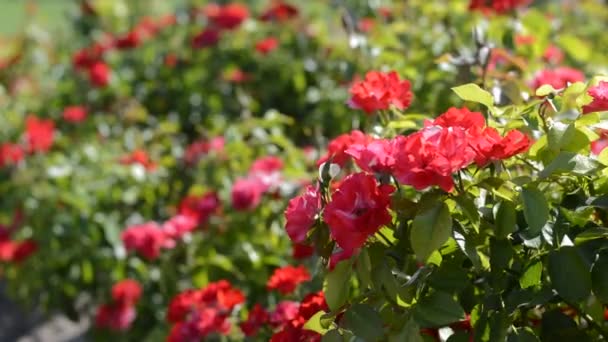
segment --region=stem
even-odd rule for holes
[[[395,246],[380,230],[377,233],[386,243],[392,247],[396,247]]]
[[[563,298],[561,297],[560,297],[564,303],[576,310],[577,313],[588,322],[589,326],[598,332],[603,338],[603,339],[608,341],[608,331],[607,331],[599,324],[588,314],[584,312],[575,304],[571,303]]]
[[[393,175],[391,175],[393,181],[397,190],[397,194],[398,193],[401,198],[402,196],[402,192],[399,184],[395,176]]]
[[[465,190],[463,184],[461,173],[461,171],[458,171],[456,175],[456,177],[458,181],[458,189],[459,193],[460,193],[464,194]]]

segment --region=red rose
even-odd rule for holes
[[[249,16],[249,11],[246,5],[237,3],[233,3],[221,7],[216,11],[209,11],[208,14],[210,21],[220,29],[232,30],[240,26],[243,21]]]
[[[320,342],[323,336],[314,331],[303,329],[302,327],[296,326],[291,322],[282,329],[271,336],[270,342],[291,342],[295,341],[300,342]]]
[[[314,247],[307,245],[295,243],[292,246],[292,257],[295,259],[305,259],[313,255],[315,250],[314,251]]]
[[[470,147],[465,130],[461,128],[443,128],[439,126],[428,126],[422,130],[406,137],[400,136],[396,138],[395,172],[395,176],[400,183],[412,186],[417,190],[421,190],[433,185],[438,185],[445,191],[450,192],[453,188],[453,180],[451,174],[471,164],[476,156],[475,151]]]
[[[110,78],[110,73],[111,71],[108,65],[103,62],[98,61],[92,64],[88,69],[88,73],[89,79],[92,84],[97,87],[104,87],[108,85]]]
[[[583,114],[594,112],[607,111],[608,109],[608,82],[604,81],[600,81],[598,85],[588,88],[588,95],[592,97],[593,101],[589,104],[583,106]]]
[[[292,266],[287,266],[275,269],[274,273],[270,278],[267,283],[267,290],[278,290],[281,294],[286,295],[292,293],[296,289],[299,284],[311,280],[310,275],[307,269],[303,266],[296,267]]]
[[[220,33],[218,30],[211,28],[207,28],[202,31],[192,38],[192,42],[191,44],[193,48],[199,49],[216,45],[220,39]]]
[[[22,161],[24,157],[24,152],[21,146],[16,144],[9,143],[5,143],[0,146],[0,168],[10,165],[15,165]]]
[[[194,142],[187,147],[184,156],[184,160],[189,164],[193,164],[197,162],[200,158],[202,156],[211,152],[216,153],[221,153],[224,149],[225,142],[224,138],[220,136],[221,137],[215,137],[209,140],[203,139]]]
[[[277,304],[274,311],[270,313],[270,319],[269,317],[270,324],[274,327],[280,327],[284,326],[297,317],[299,309],[299,303],[294,301],[283,300]]]
[[[591,150],[593,154],[598,155],[607,147],[608,147],[608,130],[600,130],[598,133],[600,134],[600,138],[598,140],[591,142]]]
[[[290,200],[287,209],[285,210],[286,224],[286,230],[292,242],[301,243],[306,240],[308,232],[315,222],[316,216],[319,212],[321,208],[321,198],[317,188],[312,186],[308,186],[303,194]]]
[[[120,37],[116,39],[115,43],[115,47],[119,49],[131,49],[136,47],[140,45],[142,39],[139,31],[135,29]]]
[[[413,95],[411,91],[411,86],[409,80],[401,80],[396,72],[382,73],[383,72],[370,71],[366,75],[364,80],[356,82],[351,86],[350,91],[351,96],[349,103],[352,108],[361,109],[368,114],[378,110],[385,110],[394,107],[401,110],[406,109],[410,105]]]
[[[85,107],[81,106],[69,106],[64,108],[62,116],[65,121],[73,123],[77,123],[81,122],[85,120],[87,116],[87,111]]]
[[[127,251],[136,251],[145,258],[149,260],[155,260],[160,254],[160,252],[165,243],[166,235],[158,224],[154,222],[149,222],[143,224],[130,226],[121,233],[121,238]]]
[[[20,242],[10,240],[6,237],[0,241],[0,261],[9,262],[13,262],[20,263],[24,261],[35,252],[39,248],[36,242],[32,240],[27,240]]]
[[[232,287],[228,281],[220,280],[220,281],[208,284],[205,288],[198,290],[187,290],[179,294],[172,299],[169,305],[167,319],[170,322],[175,323],[168,338],[169,341],[188,341],[204,339],[209,334],[215,333],[226,335],[231,331],[230,323],[228,319],[229,314],[235,306],[244,302],[245,298],[241,291]]]
[[[261,199],[266,187],[259,179],[253,178],[242,178],[237,180],[233,185],[231,193],[232,203],[233,207],[237,210],[243,211],[244,210],[251,210],[257,207],[261,201]]]
[[[354,130],[349,134],[343,134],[330,141],[328,145],[328,152],[317,161],[317,165],[319,166],[327,161],[331,158],[331,162],[339,165],[344,166],[351,156],[346,153],[346,151],[352,144],[365,144],[373,140],[373,138],[358,130]]]
[[[241,323],[240,327],[244,334],[249,337],[254,336],[258,333],[259,329],[264,325],[268,323],[269,319],[269,314],[260,304],[256,304],[253,308],[249,313],[246,321]]]
[[[302,326],[313,316],[320,311],[329,311],[329,309],[322,291],[318,291],[320,292],[311,293],[307,295],[303,298],[299,308],[297,319]]]
[[[356,250],[362,246],[370,235],[375,234],[382,226],[391,222],[391,216],[389,212],[390,196],[395,189],[392,185],[378,185],[374,176],[363,173],[358,173],[347,176],[339,187],[332,195],[331,201],[327,205],[324,211],[323,217],[330,229],[331,236],[342,249],[348,252]]]
[[[392,141],[384,139],[376,139],[368,142],[352,144],[345,151],[345,153],[353,157],[354,161],[362,170],[373,173],[385,173],[390,174],[395,166],[394,150],[394,144]]]
[[[125,165],[138,164],[144,167],[145,169],[150,171],[156,169],[157,164],[152,161],[146,151],[138,149],[135,149],[131,154],[124,156],[119,160],[121,164]]]
[[[279,45],[279,40],[273,37],[268,37],[256,43],[255,46],[256,51],[260,52],[261,54],[265,55],[275,50]]]
[[[115,303],[120,305],[133,306],[140,298],[142,293],[142,289],[140,285],[137,281],[130,279],[125,279],[115,284],[112,288],[112,297]]]
[[[199,225],[206,223],[210,216],[217,212],[221,204],[218,196],[216,192],[208,192],[199,196],[190,195],[186,197],[180,202],[178,212],[180,215],[184,215],[193,218],[198,226]]]
[[[564,54],[561,49],[556,46],[552,44],[551,44],[549,45],[548,45],[543,55],[543,58],[546,62],[557,65],[561,63],[562,62],[564,58]]]
[[[104,328],[116,331],[124,331],[128,329],[136,317],[136,311],[132,306],[128,306],[113,304],[104,304],[98,308],[95,323],[98,328]]]
[[[370,32],[374,27],[375,26],[375,22],[374,18],[366,17],[364,17],[359,20],[357,24],[359,31],[366,33]]]
[[[167,311],[167,321],[171,323],[176,323],[185,320],[190,312],[192,310],[199,304],[197,304],[200,300],[201,294],[199,290],[190,289],[182,292],[176,295],[170,302]]]
[[[28,147],[28,152],[32,153],[37,152],[47,152],[52,146],[54,138],[54,122],[50,120],[45,120],[39,119],[33,115],[29,115],[26,120],[26,130],[25,134]]]
[[[260,17],[260,20],[264,21],[268,21],[275,20],[281,22],[286,21],[297,16],[299,11],[295,6],[291,5],[280,0],[273,2],[268,9],[266,9]]]
[[[581,82],[585,80],[584,74],[580,71],[572,68],[564,67],[560,67],[555,69],[546,69],[538,72],[532,82],[531,87],[535,90],[546,84],[551,85],[555,89],[561,89],[566,87],[570,83]]]

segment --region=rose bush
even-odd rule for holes
[[[603,307],[608,304],[607,208],[608,126],[603,25],[608,9],[598,1],[477,1],[339,2],[336,7],[322,1],[299,3],[280,0],[239,2],[184,1],[179,5],[157,0],[143,7],[138,2],[77,0],[69,15],[73,25],[66,36],[45,35],[30,29],[14,39],[0,65],[2,115],[0,129],[0,276],[12,296],[23,304],[90,322],[90,339],[193,341],[204,340],[335,341],[547,341],[608,339]]]

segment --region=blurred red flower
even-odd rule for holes
[[[385,73],[374,71],[369,71],[366,75],[364,80],[355,82],[350,89],[351,96],[349,103],[352,108],[361,109],[368,114],[378,110],[386,110],[392,107],[402,110],[406,109],[410,105],[413,95],[411,91],[411,86],[409,80],[401,80],[395,71]]]
[[[249,337],[255,336],[263,325],[267,324],[269,320],[269,313],[259,304],[255,304],[251,311],[249,312],[248,317],[246,321],[241,323],[240,327],[244,334]]]
[[[266,9],[260,17],[260,20],[264,21],[268,21],[275,20],[281,22],[297,17],[299,11],[296,7],[283,1],[279,0],[276,0],[271,2],[270,6]]]
[[[54,130],[55,126],[53,121],[40,119],[33,115],[29,115],[26,119],[26,130],[25,134],[28,148],[28,152],[32,153],[37,152],[47,152],[52,146],[54,139]]]
[[[23,149],[20,145],[11,143],[4,143],[0,145],[0,168],[11,165],[15,165],[22,161],[24,157],[24,153]]]
[[[142,289],[139,283],[132,279],[124,279],[113,285],[111,292],[114,303],[125,306],[131,306],[135,305],[140,298],[142,293]]]
[[[217,44],[220,39],[220,33],[218,30],[211,28],[207,28],[202,31],[193,37],[191,43],[192,47],[198,49],[213,46]]]
[[[235,29],[241,25],[241,23],[249,17],[249,12],[248,8],[244,4],[236,3],[231,3],[212,10],[211,6],[207,11],[207,15],[212,23],[216,26],[221,29],[230,30]]]
[[[264,55],[266,55],[278,48],[279,44],[279,40],[276,38],[272,37],[268,37],[256,43],[255,46],[256,51]]]
[[[310,275],[307,269],[303,266],[296,267],[288,265],[284,267],[275,269],[275,270],[267,283],[267,290],[278,290],[281,294],[286,295],[292,293],[296,289],[299,284],[311,280]]]
[[[104,87],[109,84],[110,76],[111,71],[108,65],[101,61],[97,61],[88,67],[88,73],[89,79],[92,84],[97,87]]]
[[[81,122],[85,120],[87,116],[87,111],[85,107],[81,106],[69,106],[64,108],[62,115],[64,120],[68,122],[77,123]]]
[[[127,251],[135,251],[148,260],[155,260],[160,254],[161,249],[165,243],[165,234],[159,225],[155,221],[142,224],[129,226],[121,233],[121,238]]]

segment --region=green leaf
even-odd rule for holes
[[[337,311],[342,305],[346,303],[348,297],[350,284],[350,278],[352,270],[350,260],[345,260],[340,262],[326,275],[323,287],[327,304],[332,311]]]
[[[580,39],[576,36],[572,34],[563,34],[558,37],[558,43],[568,54],[574,58],[579,61],[587,61],[591,55],[592,51],[592,47],[586,42]]]
[[[360,254],[355,265],[355,270],[358,278],[361,285],[360,285],[362,289],[366,289],[372,285],[372,266],[369,254],[366,248],[362,250]]]
[[[525,289],[526,288],[539,285],[541,282],[541,278],[543,266],[541,261],[536,261],[527,268],[522,275],[519,280],[520,286]]]
[[[470,83],[460,86],[451,88],[462,100],[479,103],[489,108],[493,108],[494,101],[492,95],[487,91],[479,87],[477,84]]]
[[[414,319],[409,319],[405,325],[401,329],[399,332],[391,335],[388,340],[390,342],[423,342],[424,340],[420,334],[420,329],[418,325]]]
[[[532,329],[529,327],[526,327],[522,328],[517,328],[512,331],[509,335],[507,339],[507,342],[538,342],[539,340]]]
[[[514,203],[510,201],[504,200],[495,206],[495,230],[494,235],[499,239],[503,239],[508,237],[508,235],[516,231],[517,228],[516,223],[516,211]]]
[[[594,263],[591,270],[591,274],[593,293],[597,296],[598,300],[605,304],[608,303],[608,254],[602,252]]]
[[[541,191],[536,188],[523,188],[521,193],[522,203],[523,201],[524,216],[529,226],[526,236],[530,237],[534,237],[540,234],[549,217],[549,209],[547,201]]]
[[[584,243],[584,242],[596,239],[607,238],[608,238],[608,228],[602,227],[592,227],[594,228],[589,228],[584,231],[576,236],[575,241],[576,244]]]
[[[571,152],[560,152],[555,159],[540,172],[540,177],[545,178],[556,173],[564,173],[569,172],[581,175],[585,175],[596,170],[599,166],[599,163],[595,160],[579,154]]]
[[[423,327],[438,327],[447,325],[465,319],[465,314],[464,310],[459,303],[455,301],[453,297],[448,293],[437,291],[421,299],[416,305],[414,311],[414,316],[418,324]]]
[[[471,224],[477,233],[479,233],[479,229],[480,217],[478,210],[473,200],[471,200],[468,196],[464,195],[461,195],[454,198],[458,204],[458,205],[469,220]]]
[[[557,93],[557,92],[552,86],[548,84],[544,84],[536,90],[536,96],[543,97],[548,95],[551,94]]]
[[[340,333],[338,329],[333,329],[328,331],[328,332],[324,334],[321,341],[324,342],[343,342],[344,340],[343,336]]]
[[[436,268],[428,279],[429,284],[435,289],[451,293],[459,292],[469,285],[469,279],[465,270],[457,265],[451,264],[447,264],[442,267]]]
[[[419,260],[424,262],[431,254],[431,253],[439,248],[448,240],[451,235],[452,229],[452,221],[448,207],[444,202],[441,202],[417,214],[413,221],[410,238],[412,246],[416,255]]]
[[[328,329],[323,327],[321,323],[321,319],[326,313],[323,311],[319,311],[310,318],[304,325],[304,329],[314,331],[318,333],[323,335],[324,334],[328,331]]]
[[[345,319],[346,327],[354,333],[357,337],[361,337],[366,341],[379,341],[384,334],[383,327],[383,322],[381,317],[378,312],[369,305],[365,304],[354,304],[347,312],[346,310]]]
[[[548,267],[548,273],[553,287],[558,293],[562,297],[571,302],[579,302],[587,298],[591,292],[592,284],[591,277],[588,266],[578,251],[576,247],[562,247],[562,248],[549,254]]]

